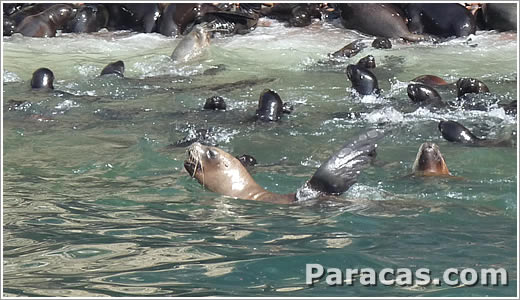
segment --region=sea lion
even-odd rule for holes
[[[419,149],[415,160],[412,167],[414,175],[419,176],[443,176],[447,175],[450,176],[452,175],[447,167],[445,160],[440,151],[438,146],[434,143],[426,142],[421,145]]]
[[[120,60],[118,60],[118,61],[110,63],[102,69],[100,76],[111,74],[112,74],[116,75],[120,77],[124,77],[124,73],[125,69],[124,62]]]
[[[317,199],[333,195],[340,195],[357,181],[357,177],[361,170],[368,165],[373,158],[377,147],[376,141],[382,137],[382,132],[375,130],[371,130],[362,134],[343,145],[341,149],[330,157],[326,162],[322,164],[309,181],[305,182],[295,193],[287,194],[278,194],[267,191],[257,184],[239,160],[223,150],[215,147],[205,146],[198,143],[192,144],[187,150],[187,158],[184,163],[184,167],[190,176],[196,178],[202,186],[214,192],[227,196],[241,199],[262,201],[274,203],[287,204],[313,199]]]
[[[489,88],[481,81],[477,79],[471,78],[460,78],[457,82],[456,84],[457,88],[457,97],[460,97],[468,93],[484,93],[489,92]]]
[[[35,15],[26,17],[17,27],[15,31],[30,37],[53,37],[57,34],[55,32],[75,16],[75,10],[71,5],[65,4],[56,4]]]
[[[12,10],[7,11],[6,8],[7,3],[4,3],[3,6],[4,11],[3,20],[3,32],[4,36],[9,36],[15,33],[17,27],[26,17],[34,15],[40,13],[46,9],[56,4],[52,3],[40,3],[32,5],[24,4],[13,4],[14,6]]]
[[[391,49],[392,47],[391,41],[387,38],[377,37],[379,38],[374,39],[374,40],[372,43],[372,47],[376,48],[377,49]]]
[[[173,61],[178,62],[186,62],[191,60],[203,54],[204,49],[208,47],[210,43],[210,33],[202,26],[198,25],[193,28],[191,32],[182,39],[172,53],[171,57]]]
[[[374,56],[370,55],[369,55],[360,59],[357,63],[357,65],[363,67],[367,69],[371,69],[376,68],[376,64]]]
[[[426,33],[435,35],[440,37],[444,37],[457,36],[455,37],[467,36],[476,32],[476,26],[475,17],[462,5],[455,3],[410,3],[405,6],[405,11],[409,20],[408,27],[410,31],[418,33]]]
[[[364,95],[379,94],[380,90],[378,86],[378,82],[376,76],[372,72],[365,68],[361,66],[351,64],[347,66],[347,71],[346,71],[348,79],[352,82],[352,88],[354,88],[359,94]]]
[[[517,7],[518,3],[482,3],[482,13],[484,25],[486,29],[496,30],[501,31],[517,31]]]
[[[418,84],[409,84],[407,88],[407,92],[408,96],[413,102],[422,106],[427,106],[442,107],[446,105],[443,102],[441,97],[437,91],[431,87],[420,83]]]
[[[402,38],[409,41],[418,41],[433,40],[430,36],[411,33],[405,23],[404,16],[400,14],[398,9],[389,3],[379,4],[381,3],[342,3],[337,5],[341,11],[341,22],[345,28],[358,30],[364,33],[379,37],[394,38]]]
[[[331,54],[328,55],[331,57],[347,57],[349,58],[358,54],[361,50],[365,48],[367,46],[361,41],[363,40],[355,40],[337,51]]]
[[[33,72],[31,80],[31,88],[36,89],[40,89],[44,88],[49,89],[54,89],[53,83],[54,79],[54,75],[52,71],[50,69],[46,68],[40,68]]]
[[[444,86],[450,84],[440,77],[433,75],[421,75],[417,77],[411,80],[411,81],[421,83],[427,85],[431,87],[442,86]]]
[[[483,139],[477,137],[461,124],[457,122],[453,121],[439,121],[438,128],[442,135],[444,139],[451,142],[455,142],[467,145],[479,146],[511,147],[512,143],[511,139],[503,139],[499,140]]]
[[[283,103],[279,95],[275,92],[269,89],[265,89],[261,94],[259,98],[258,107],[255,114],[256,120],[267,122],[272,122],[279,121],[283,113],[289,114],[293,108],[287,103]]]
[[[109,13],[104,5],[100,4],[87,3],[80,6],[77,11],[76,16],[66,23],[65,30],[68,32],[81,33],[85,33],[96,32],[103,28],[107,26],[109,18]]]
[[[226,104],[223,98],[219,96],[214,96],[207,99],[203,108],[203,109],[212,110],[226,110]]]

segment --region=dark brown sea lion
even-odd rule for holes
[[[393,38],[402,38],[409,41],[417,41],[432,40],[432,38],[426,35],[414,34],[410,32],[405,22],[405,16],[400,14],[398,9],[389,3],[379,4],[381,3],[342,3],[337,5],[341,11],[341,21],[345,28],[358,30],[364,33],[380,37]]]
[[[392,47],[391,41],[387,38],[383,38],[379,37],[375,39],[374,40],[372,43],[372,47],[376,48],[377,49],[391,49]]]
[[[456,84],[457,88],[457,97],[460,97],[468,93],[484,93],[489,92],[489,89],[486,84],[481,81],[477,79],[471,78],[460,78],[457,82]]]
[[[38,14],[26,17],[17,27],[15,31],[30,37],[53,37],[56,35],[56,31],[64,25],[75,16],[75,10],[71,5],[65,4],[56,4]]]
[[[426,142],[421,145],[418,152],[412,168],[413,170],[413,174],[417,176],[452,176],[446,164],[445,160],[440,151],[438,146],[434,143]]]
[[[446,104],[442,102],[442,99],[438,92],[433,88],[423,84],[418,83],[416,84],[409,84],[407,88],[407,93],[409,97],[413,102],[422,106],[444,107]]]
[[[370,55],[367,55],[359,60],[357,64],[359,66],[361,66],[367,69],[372,69],[376,68],[376,62],[374,56]]]
[[[377,79],[373,73],[367,69],[361,66],[357,65],[348,65],[346,73],[348,78],[351,82],[353,87],[359,94],[364,95],[379,94],[380,92]]]
[[[309,181],[308,181],[293,194],[278,194],[267,191],[256,183],[247,170],[238,159],[219,148],[201,145],[200,143],[194,143],[187,150],[188,157],[185,161],[184,166],[189,175],[197,179],[205,188],[220,194],[236,198],[286,204],[313,199],[317,199],[332,195],[340,195],[356,182],[358,175],[362,169],[368,165],[375,155],[376,141],[382,137],[383,133],[376,130],[370,130],[347,143],[337,152],[330,157],[326,162],[322,164]]]
[[[337,51],[331,54],[328,55],[331,57],[347,57],[349,58],[358,54],[361,50],[365,48],[367,46],[361,41],[363,40],[355,40]]]
[[[450,84],[440,77],[433,75],[421,75],[417,77],[411,80],[411,81],[425,84],[426,85],[435,87],[436,86],[444,86]]]
[[[76,16],[66,23],[65,30],[68,32],[81,33],[85,33],[96,32],[103,28],[107,26],[109,18],[109,13],[104,5],[100,4],[87,3],[80,6],[77,10]]]
[[[269,89],[265,89],[261,94],[259,98],[258,107],[255,114],[255,119],[264,122],[275,122],[280,120],[284,112],[288,114],[292,111],[292,107],[287,103],[283,103],[279,95],[275,92]]]
[[[212,96],[214,97],[207,98],[203,108],[209,110],[226,110],[227,105],[226,105],[225,101],[222,97],[218,96]]]

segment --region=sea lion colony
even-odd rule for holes
[[[57,32],[96,32],[103,28],[111,30],[130,30],[142,32],[156,32],[169,36],[178,36],[183,38],[171,54],[172,63],[188,63],[201,54],[209,44],[213,34],[246,34],[258,26],[260,17],[274,18],[287,22],[288,26],[304,27],[310,24],[313,18],[329,19],[339,18],[344,27],[375,36],[372,48],[387,49],[392,47],[390,39],[412,42],[421,41],[435,43],[454,37],[466,36],[475,33],[476,29],[516,30],[516,17],[508,7],[515,4],[493,3],[467,7],[452,3],[429,4],[425,3],[392,4],[362,3],[317,4],[202,4],[176,3],[162,4],[155,3],[125,4],[22,4],[8,3],[3,5],[4,23],[4,36],[18,33],[33,37],[55,37]],[[378,141],[384,135],[381,130],[370,129],[346,143],[317,169],[315,174],[294,193],[283,195],[269,192],[258,185],[245,168],[256,164],[255,158],[247,154],[237,158],[216,147],[204,144],[208,131],[179,142],[176,146],[188,146],[185,169],[204,186],[215,192],[232,197],[286,204],[311,199],[318,199],[340,195],[356,182],[359,172],[374,160]],[[460,107],[460,102],[473,94],[490,92],[484,82],[473,78],[461,78],[455,83],[451,84],[434,75],[421,75],[411,80],[406,92],[413,104],[438,109],[451,109]],[[358,96],[368,95],[381,96],[376,76],[370,70],[376,68],[376,60],[370,55],[346,67],[346,74]],[[437,144],[425,142],[419,148],[412,172],[414,176],[452,176]],[[478,138],[460,123],[448,120],[439,121],[438,128],[445,140],[473,146],[512,146],[512,139],[494,140]],[[261,93],[255,115],[256,122],[275,122],[281,120],[284,113],[291,113],[292,109],[289,103],[283,103],[280,96],[274,91],[267,89]],[[48,68],[40,68],[33,73],[31,88],[41,90],[53,90],[54,73]],[[356,56],[365,46],[360,40],[354,42],[329,55],[330,59]],[[114,75],[124,78],[124,62],[118,61],[107,64],[99,76]],[[204,109],[226,110],[226,103],[222,97],[216,96],[207,100]],[[458,97],[455,101],[444,102],[435,88],[454,88]],[[516,101],[508,104],[498,104],[505,108],[507,113],[516,115]]]

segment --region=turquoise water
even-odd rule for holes
[[[361,37],[369,46],[373,38],[329,24],[316,23],[306,28],[287,28],[276,21],[247,35],[215,38],[203,58],[181,67],[168,59],[178,40],[157,35],[122,32],[86,35],[68,34],[53,39],[35,39],[16,36],[3,38],[3,142],[3,255],[4,295],[11,296],[472,296],[515,296],[517,288],[517,148],[469,148],[444,141],[437,129],[438,120],[453,119],[464,124],[480,136],[498,138],[517,133],[517,119],[496,108],[489,111],[432,111],[412,107],[405,91],[408,81],[421,74],[436,74],[452,82],[463,76],[481,78],[500,101],[507,103],[517,99],[517,35],[509,33],[479,32],[468,42],[466,37],[435,45],[394,42],[392,50],[378,50],[368,47],[350,60],[328,63],[326,55]],[[211,128],[220,147],[235,155],[246,153],[255,156],[260,164],[252,169],[254,179],[269,190],[280,193],[294,192],[346,140],[369,128],[384,128],[387,133],[379,144],[377,162],[362,173],[358,182],[343,197],[346,201],[301,205],[276,205],[228,198],[205,190],[183,170],[184,148],[167,148],[194,129]],[[505,268],[508,272],[509,286],[389,286],[365,287],[361,285],[330,287],[323,280],[312,287],[305,285],[305,263],[318,263],[331,268],[431,268],[433,277],[439,277],[446,268]],[[382,98],[354,96],[344,73],[346,65],[370,54],[375,55]],[[408,177],[419,145],[427,140],[438,144],[455,179],[420,179]],[[278,92],[283,100],[294,104],[295,110],[278,124],[257,124],[251,121],[261,91],[268,87]],[[55,88],[63,92],[33,92],[28,88],[31,72],[40,67],[51,67],[56,77]],[[127,79],[96,77],[107,62],[124,59]],[[224,96],[230,108],[224,112],[201,111],[206,98],[216,95]],[[350,111],[361,111],[361,118],[350,120],[340,115]],[[222,71],[214,75],[203,75],[204,70],[220,65]],[[455,99],[451,90],[440,90],[444,100]],[[7,103],[11,101],[28,101],[16,109]]]

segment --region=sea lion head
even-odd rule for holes
[[[489,92],[489,88],[481,81],[477,79],[471,78],[460,78],[457,82],[456,84],[457,88],[457,97],[460,97],[468,93],[484,93]]]
[[[364,95],[369,95],[374,93],[378,94],[379,92],[378,82],[376,76],[370,71],[362,66],[349,64],[347,67],[347,75],[348,79],[352,82],[352,86],[359,94]]]
[[[100,76],[103,75],[113,74],[118,76],[120,77],[124,77],[125,66],[123,61],[119,60],[118,61],[111,63],[110,63],[102,69]]]
[[[58,4],[49,8],[43,12],[41,13],[48,14],[49,21],[52,23],[58,28],[65,24],[66,23],[70,20],[75,17],[77,10],[77,9],[72,6],[68,4]]]
[[[31,88],[36,89],[46,88],[50,89],[54,89],[53,84],[54,79],[54,75],[52,71],[50,69],[46,68],[38,68],[33,74],[31,80]]]
[[[195,26],[192,31],[193,35],[194,38],[197,44],[200,48],[205,48],[203,47],[209,46],[210,42],[210,31],[209,31],[203,26]]]
[[[434,89],[426,85],[422,84],[409,84],[407,88],[407,93],[409,97],[414,103],[418,104],[426,102],[438,101],[442,100],[438,92]]]
[[[358,61],[357,65],[361,66],[367,69],[371,69],[376,68],[376,62],[374,57],[375,56],[369,55],[362,58]]]
[[[275,92],[269,89],[266,89],[261,93],[258,104],[258,108],[256,111],[256,118],[261,121],[266,122],[279,121],[284,111],[284,105],[279,95]]]
[[[206,146],[199,143],[193,143],[187,150],[188,158],[184,161],[184,166],[186,170],[190,175],[198,180],[200,184],[214,192],[233,197],[244,199],[249,199],[248,194],[256,189],[257,185],[251,176],[239,160],[223,150],[216,147]]]
[[[413,165],[413,171],[415,175],[428,176],[447,175],[451,175],[448,169],[445,161],[438,147],[435,143],[425,142],[420,147]]]

